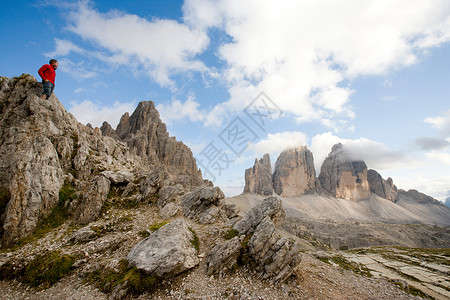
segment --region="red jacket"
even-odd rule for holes
[[[47,79],[48,80],[55,85],[55,80],[56,74],[55,70],[52,65],[48,64],[46,64],[42,66],[38,71],[39,74],[42,79],[43,80]]]

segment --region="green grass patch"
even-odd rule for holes
[[[76,199],[77,197],[75,190],[68,183],[64,183],[59,193],[59,200],[58,204],[54,207],[49,215],[45,218],[39,218],[35,231],[30,235],[23,238],[19,239],[16,243],[12,248],[14,250],[19,248],[26,244],[27,244],[41,238],[54,229],[58,227],[64,223],[70,216],[67,208],[70,202]]]
[[[33,287],[48,288],[57,282],[72,270],[72,265],[77,260],[75,256],[66,254],[62,255],[60,251],[53,251],[42,255],[38,256],[30,262],[24,266],[17,265],[13,263],[9,262],[6,263],[0,267],[0,279],[16,279]]]
[[[85,281],[92,284],[103,292],[109,294],[119,285],[126,283],[127,293],[138,295],[148,292],[154,291],[161,279],[155,275],[149,275],[133,266],[129,264],[127,260],[122,260],[119,262],[118,271],[111,268],[102,268],[90,273],[85,274]]]
[[[349,270],[357,274],[362,275],[368,277],[372,277],[372,275],[367,267],[361,264],[354,262],[350,261],[339,255],[332,257],[328,260],[330,260],[338,265],[344,269]]]
[[[200,248],[200,244],[199,239],[195,231],[190,227],[187,228],[193,233],[193,240],[190,240],[191,244],[193,245],[197,252],[198,253]]]
[[[224,233],[223,238],[227,240],[231,239],[239,235],[239,231],[233,228],[231,228]]]
[[[159,229],[163,226],[169,223],[168,221],[164,221],[166,222],[161,222],[150,225],[148,228],[151,232],[154,232]]]
[[[244,240],[241,243],[240,255],[237,259],[237,265],[242,266],[246,265],[250,268],[254,268],[256,265],[255,261],[249,256],[248,248],[248,244],[253,234],[248,234],[250,235],[245,236]]]

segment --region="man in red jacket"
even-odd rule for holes
[[[43,65],[39,70],[38,72],[39,74],[42,79],[43,87],[43,94],[39,97],[42,99],[48,99],[51,95],[54,89],[55,85],[56,70],[58,66],[58,61],[55,59],[51,59],[48,64]]]

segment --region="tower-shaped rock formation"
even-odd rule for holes
[[[170,137],[165,124],[161,120],[159,114],[152,101],[144,101],[139,103],[136,109],[130,117],[127,112],[123,115],[115,131],[105,122],[102,127],[102,133],[124,142],[139,156],[147,158],[151,164],[164,164],[169,172],[172,176],[175,183],[179,183],[188,189],[200,186],[203,182],[201,173],[197,167],[195,159],[190,149],[180,141],[176,141],[175,137]]]
[[[273,176],[273,187],[275,192],[279,195],[288,197],[314,193],[316,186],[316,176],[312,152],[305,146],[284,151],[279,156],[275,165],[275,170]]]
[[[264,195],[272,195],[273,191],[272,182],[272,177],[270,157],[269,154],[265,154],[261,160],[256,159],[253,167],[245,170],[245,182],[244,193],[254,193]]]
[[[369,184],[367,178],[367,167],[364,161],[351,161],[343,145],[339,143],[333,146],[332,150],[323,163],[320,174],[318,178],[323,189],[329,193],[333,197],[351,200],[359,200],[367,198],[370,196]]]
[[[390,177],[385,181],[380,174],[376,170],[369,169],[367,174],[367,178],[369,183],[370,188],[370,192],[371,192],[381,197],[394,202],[398,195],[397,187],[393,184],[393,180]]]

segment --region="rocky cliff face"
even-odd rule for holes
[[[265,154],[262,159],[256,159],[253,167],[245,170],[245,182],[244,193],[252,193],[264,195],[272,195],[273,191],[272,182],[272,174],[270,158],[269,154]]]
[[[279,156],[275,165],[275,170],[273,176],[273,187],[275,192],[279,195],[288,197],[314,193],[316,189],[316,176],[313,159],[313,155],[306,145],[298,148],[284,151]]]
[[[398,195],[397,187],[393,184],[393,180],[389,177],[387,180],[383,179],[379,173],[375,170],[369,169],[367,173],[367,177],[369,184],[370,188],[370,192],[375,194],[381,197],[389,200],[394,202]]]
[[[176,141],[175,137],[170,137],[165,124],[161,120],[159,114],[152,101],[139,102],[136,109],[130,117],[127,112],[122,116],[120,122],[114,131],[106,121],[101,128],[103,135],[112,137],[120,141],[125,142],[136,155],[146,158],[152,164],[164,164],[176,183],[182,184],[184,188],[189,189],[202,185],[203,181],[201,173],[197,167],[196,162],[190,149],[180,141]]]
[[[318,178],[323,189],[333,197],[351,200],[359,200],[367,198],[370,196],[370,190],[367,178],[367,167],[364,161],[351,161],[342,144],[336,144],[322,165],[320,174]]]
[[[10,243],[30,233],[35,229],[39,219],[47,217],[59,201],[59,194],[64,182],[77,190],[77,198],[70,203],[64,203],[76,223],[85,224],[97,218],[112,185],[133,185],[133,179],[140,180],[157,166],[167,167],[168,173],[165,183],[172,185],[177,182],[182,184],[188,189],[202,184],[202,178],[189,148],[168,135],[166,129],[152,103],[148,102],[141,103],[131,117],[124,115],[117,132],[105,123],[102,127],[104,133],[113,137],[103,136],[101,131],[81,124],[63,107],[54,94],[46,101],[38,98],[43,86],[31,75],[24,75],[12,79],[0,77],[0,234],[4,243]]]

